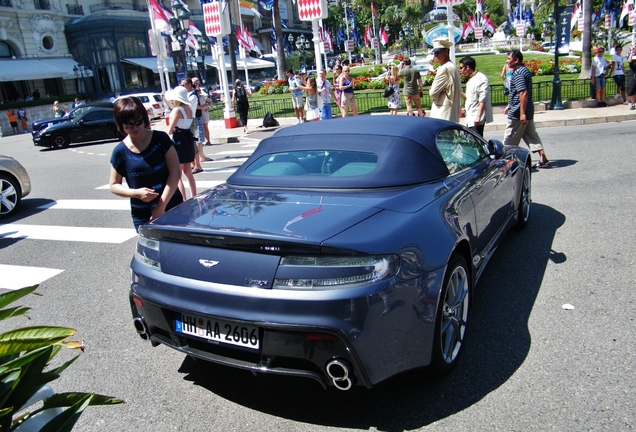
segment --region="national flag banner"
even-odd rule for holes
[[[381,37],[381,41],[384,46],[385,46],[388,44],[389,40],[388,35],[385,29],[381,28],[380,33]]]
[[[376,50],[379,49],[379,39],[377,38],[372,38],[371,41],[371,47]]]
[[[333,39],[331,31],[328,31],[327,34],[327,41],[329,44],[329,48],[328,52],[333,52],[334,50]]]
[[[487,31],[493,34],[495,33],[496,29],[494,24],[492,20],[486,15],[484,15],[483,23],[482,27],[484,31]]]
[[[623,4],[620,16],[618,22],[618,28],[622,27],[623,23],[625,17],[628,16],[632,8],[631,7],[631,3],[630,5],[629,0],[626,0]]]
[[[350,52],[354,51],[354,40],[346,40],[345,43],[345,51]]]
[[[256,52],[260,55],[262,55],[262,53],[260,49],[254,40],[251,34],[248,29],[244,29],[244,30],[243,34],[249,45],[249,49]]]
[[[521,36],[525,35],[525,24],[521,23],[523,24],[517,24],[515,27],[515,31],[516,29],[517,36]]]
[[[473,34],[473,29],[468,23],[464,23],[463,26],[461,38],[464,39],[466,39],[472,32]]]
[[[607,29],[611,28],[611,15],[609,14],[608,13],[605,17],[605,28]]]
[[[298,0],[298,11],[300,20],[305,21],[311,21],[320,19],[324,19],[328,18],[328,7],[327,0]]]
[[[154,21],[155,27],[158,30],[162,31],[167,30],[171,30],[169,20],[172,16],[172,14],[164,9],[156,0],[148,0],[148,7]]]
[[[228,2],[210,2],[202,5],[204,19],[205,31],[208,36],[217,36],[229,34],[231,31],[229,16]]]
[[[477,0],[476,3],[476,14],[483,14],[483,9],[482,2],[481,0]]]
[[[377,13],[376,9],[375,4],[374,2],[371,2],[371,4],[370,8],[372,17],[376,17]]]
[[[574,28],[580,18],[582,18],[582,10],[580,2],[577,2],[574,6],[574,8],[571,19],[571,29]]]
[[[633,26],[636,24],[636,10],[632,10],[629,15],[628,21],[628,25]]]
[[[578,31],[583,32],[584,30],[584,18],[579,18],[578,20],[577,27]]]
[[[478,27],[474,29],[475,37],[477,39],[482,39],[483,37],[483,29],[479,27]]]

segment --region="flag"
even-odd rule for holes
[[[574,6],[573,12],[571,18],[571,29],[575,28],[576,25],[577,27],[578,19],[581,18],[582,12],[580,1],[577,1],[577,2]]]
[[[482,0],[477,0],[476,3],[476,14],[483,14]]]
[[[373,32],[370,25],[368,25],[365,30],[364,37],[364,42],[367,47],[370,45],[371,39],[373,39]]]
[[[288,29],[288,27],[285,22],[284,22],[282,18],[281,19],[281,24],[282,28],[287,29]]]
[[[345,35],[345,31],[344,28],[340,27],[337,32],[336,37],[336,43],[338,47],[342,47],[343,42],[347,39]]]
[[[148,7],[151,12],[153,21],[154,19],[155,29],[161,31],[171,31],[169,20],[172,16],[172,14],[166,10],[155,0],[148,0]]]
[[[350,21],[352,30],[355,30],[355,16],[353,10],[351,9],[345,4],[345,14],[348,20],[349,19]]]
[[[474,14],[470,19],[469,18],[468,25],[473,29],[478,27],[477,19],[476,18]]]
[[[530,26],[533,30],[535,27],[535,25],[533,13],[530,7],[528,5],[526,8],[526,18],[525,20],[527,24],[528,22]]]
[[[362,42],[361,37],[358,31],[354,29],[352,29],[351,32],[352,39],[355,40],[356,43],[358,47],[360,47],[362,46]]]
[[[372,17],[376,17],[377,13],[376,9],[375,4],[374,2],[371,2],[371,7],[370,5],[371,13]]]
[[[333,38],[331,32],[332,31],[327,31],[327,39],[329,43],[329,52],[333,52],[334,51]]]
[[[389,41],[387,33],[385,29],[383,28],[381,28],[380,33],[380,38],[383,45],[385,46],[387,45]]]
[[[493,34],[495,33],[495,26],[491,19],[486,15],[484,15],[483,30],[486,31],[487,31]]]
[[[464,23],[463,26],[461,37],[462,39],[466,39],[472,32],[473,34],[473,29],[466,23]]]
[[[258,5],[265,10],[269,10],[268,11],[272,9],[274,4],[274,0],[258,0]]]
[[[249,0],[239,0],[239,3],[242,8],[245,8],[250,10],[256,15],[262,18],[262,14],[257,9],[258,5]]]
[[[628,2],[631,0],[626,0],[623,4],[620,16],[618,20],[618,28],[622,27],[623,25],[624,18],[629,15],[630,11],[631,13],[632,5]]]

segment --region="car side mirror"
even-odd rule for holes
[[[488,147],[489,153],[495,157],[495,159],[497,159],[501,158],[504,154],[504,145],[500,141],[492,139],[488,141]]]

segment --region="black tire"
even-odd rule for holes
[[[11,216],[17,211],[21,200],[21,191],[19,183],[14,178],[4,174],[0,174],[0,219]]]
[[[531,198],[531,173],[529,164],[527,163],[524,169],[519,197],[516,228],[520,229],[525,228],[528,222],[530,214]]]
[[[51,138],[52,148],[57,149],[64,148],[68,148],[70,144],[70,140],[65,134],[59,133],[54,135]]]
[[[449,373],[456,365],[461,354],[464,341],[469,307],[472,290],[470,269],[465,259],[460,255],[453,255],[449,262],[443,284],[436,316],[435,334],[433,348],[431,370],[435,375],[441,375]]]

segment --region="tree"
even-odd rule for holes
[[[592,25],[592,14],[594,5],[592,0],[583,0],[583,7],[584,27],[582,43],[582,63],[581,72],[578,79],[586,79],[590,78],[591,70],[591,47]]]
[[[274,0],[273,9],[273,24],[275,29],[278,48],[277,53],[277,74],[279,80],[285,79],[285,53],[283,36],[280,13],[279,4],[279,0]]]

